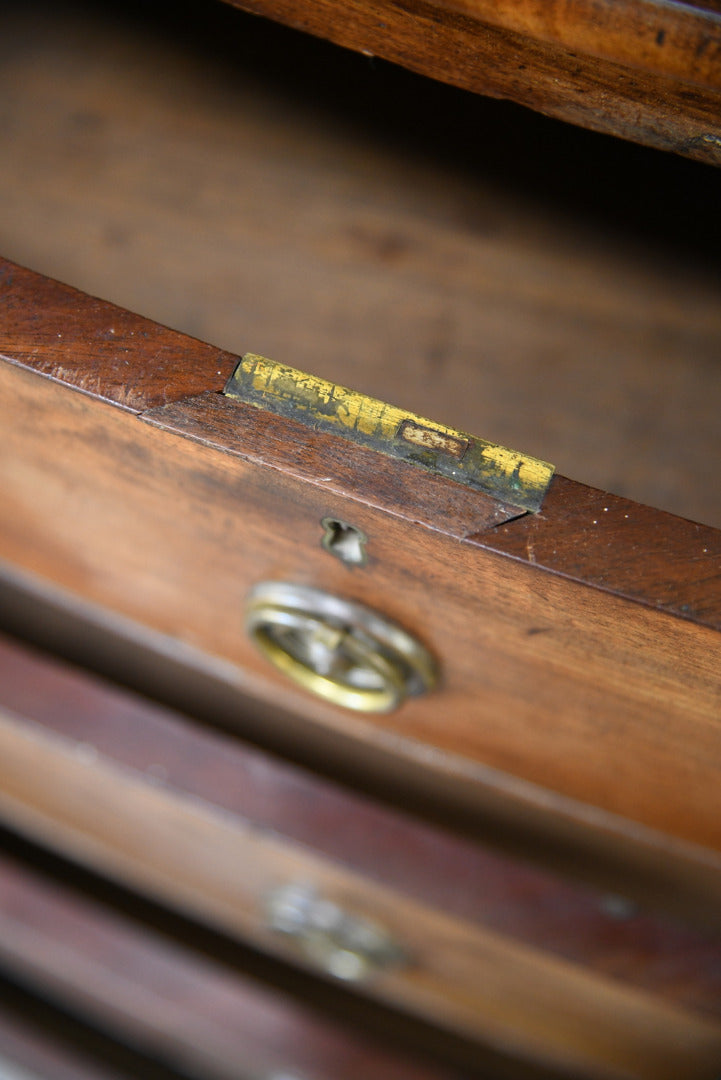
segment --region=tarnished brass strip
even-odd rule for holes
[[[512,506],[534,512],[540,509],[554,471],[552,465],[412,414],[402,409],[249,352],[241,359],[224,390],[225,395],[303,423],[321,431],[335,433],[352,441],[480,491]]]

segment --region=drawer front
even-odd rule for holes
[[[0,973],[11,977],[27,996],[35,992],[47,1003],[35,1025],[11,1013],[0,1017],[0,1065],[11,1080],[34,1076],[60,1080],[73,1076],[95,1080],[138,1076],[170,1080],[177,1076],[226,1080],[273,1080],[282,1077],[309,1080],[329,1080],[340,1076],[358,1080],[370,1073],[398,1080],[454,1080],[455,1071],[422,1064],[411,1051],[390,1050],[378,1037],[362,1036],[349,1025],[323,1017],[288,994],[276,991],[238,970],[238,964],[209,956],[174,936],[166,920],[161,931],[123,912],[89,889],[57,880],[14,855],[0,854]],[[69,1038],[73,1023],[86,1025],[99,1034],[89,1038],[84,1030]],[[54,1023],[60,1030],[52,1039],[52,1017],[46,1005],[64,1010]],[[109,1039],[133,1049],[138,1057],[120,1053]],[[23,1012],[33,1014],[29,1001]]]
[[[327,728],[422,765],[478,792],[499,792],[506,798],[645,845],[718,882],[719,857],[721,542],[717,532],[555,478],[540,512],[494,523],[498,501],[447,480],[219,394],[235,361],[221,353],[22,271],[7,270],[11,298],[2,371],[4,444],[1,556],[6,565],[53,582],[78,597],[230,664],[249,695]],[[366,718],[318,701],[275,672],[244,630],[251,590],[267,581],[314,587],[375,610],[413,635],[438,663],[439,687],[386,715]],[[349,524],[366,538],[364,565],[346,565],[324,546],[328,520]],[[197,395],[205,371],[208,392]]]
[[[133,888],[283,960],[459,1035],[500,1056],[591,1076],[713,1076],[721,1049],[721,948],[713,940],[542,871],[386,809],[299,770],[52,663],[6,642],[0,650],[3,692],[0,726],[4,776],[0,796],[0,812],[8,824]],[[9,871],[0,918],[0,952],[11,967],[32,961],[32,927],[18,932],[14,878]],[[59,968],[46,977],[57,982]]]

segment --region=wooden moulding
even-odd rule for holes
[[[403,960],[373,974],[361,987],[365,994],[464,1035],[510,1058],[565,1070],[575,1077],[713,1078],[721,1049],[721,1018],[718,988],[721,954],[718,942],[639,912],[614,913],[593,893],[405,817],[173,715],[4,641],[0,646],[0,744],[3,766],[0,807],[4,820],[34,838],[179,910],[292,963],[316,968],[291,941],[268,927],[267,899],[277,888],[300,882],[357,916],[386,928],[401,947]],[[24,872],[0,862],[0,957],[6,970],[53,995],[60,994],[97,1021],[110,1016],[113,1026],[151,1049],[162,1040],[196,1067],[214,1060],[219,1077],[251,1021],[257,1055],[303,1047],[312,1060],[292,1061],[315,1075],[324,1076],[338,1049],[330,1034],[314,1043],[294,1038],[303,1018],[283,1020],[285,1043],[272,1036],[279,1011],[207,964],[108,921],[88,903],[68,903],[61,890],[35,886]],[[193,1021],[183,1014],[184,987],[193,984]],[[128,968],[137,964],[139,984],[127,995]],[[352,1046],[344,1076],[355,1076]],[[229,1013],[236,1018],[228,1030],[218,1030]],[[121,951],[123,979],[113,968]]]
[[[721,163],[721,11],[715,3],[698,4],[661,0],[575,0],[571,3],[529,0],[519,3],[488,0],[344,0],[343,4],[325,0],[311,4],[298,0],[230,0],[235,6],[282,22],[344,46],[398,63],[412,70],[474,92],[509,99],[555,117],[596,130],[715,163]]]
[[[233,665],[250,695],[366,743],[377,744],[481,787],[499,775],[538,793],[535,799],[594,828],[612,825],[643,843],[646,829],[665,836],[665,854],[717,876],[719,868],[721,605],[721,533],[556,477],[541,513],[489,528],[489,500],[399,463],[386,474],[374,455],[296,424],[218,396],[233,358],[5,262],[2,269],[2,502],[0,506],[0,560],[110,611]],[[268,579],[317,586],[377,608],[417,635],[437,657],[443,675],[440,690],[387,716],[365,719],[315,702],[276,676],[243,633],[243,613],[249,589]],[[350,570],[321,548],[321,519],[330,516],[360,527],[368,538],[368,566]]]

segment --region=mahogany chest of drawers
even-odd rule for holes
[[[392,406],[341,385],[363,366],[313,367],[313,319],[301,344],[270,361],[246,350],[274,351],[274,337],[221,350],[18,265],[0,263],[0,614],[0,824],[4,830],[0,898],[0,969],[10,1005],[0,1024],[0,1054],[19,1075],[253,1077],[455,1076],[715,1077],[721,1074],[721,830],[721,535],[714,501],[719,471],[701,456],[669,502],[697,506],[707,525],[557,475],[541,461],[485,441],[466,418],[483,395],[481,374],[463,368],[462,323],[474,305],[468,283],[483,280],[490,350],[517,347],[493,320],[494,264],[507,301],[514,241],[501,238],[479,271],[474,231],[451,226],[447,205],[433,222],[398,201],[399,231],[390,233],[371,197],[385,164],[352,159],[357,185],[349,195],[330,165],[317,173],[318,189],[290,190],[308,164],[266,101],[259,111],[257,176],[246,186],[274,196],[228,212],[247,216],[259,275],[287,189],[308,214],[307,266],[278,277],[289,304],[308,273],[319,319],[334,263],[358,285],[368,318],[384,308],[366,251],[382,262],[386,289],[407,273],[401,318],[462,359],[399,359]],[[600,5],[568,5],[563,21],[532,6],[471,4],[242,5],[469,89],[505,96],[595,128],[712,162],[719,146],[718,14],[711,4]],[[695,378],[721,360],[721,307],[716,311],[711,270],[678,289],[697,298],[693,314],[666,304],[662,271],[647,266],[632,279],[652,293],[677,356],[697,346]],[[616,285],[591,295],[578,286],[585,317],[635,328]],[[552,304],[530,241],[517,310]],[[195,182],[189,205],[209,216],[219,180],[169,178],[159,206]],[[81,168],[104,112],[90,93],[94,111],[73,113]],[[600,240],[585,263],[566,238],[567,279],[604,263]],[[444,301],[446,323],[424,323],[433,288],[471,298]],[[529,401],[509,378],[509,410],[534,431]],[[458,379],[458,418],[432,409]],[[252,19],[228,9],[221,17],[265,38]],[[200,113],[191,108],[176,138],[193,140]],[[120,35],[116,56],[150,69]],[[282,311],[259,293],[240,300],[259,311]],[[496,212],[510,223],[519,208],[494,193]],[[152,112],[163,96],[142,85],[137,98]],[[323,217],[342,204],[348,221],[331,228]],[[713,379],[696,396],[714,413]],[[628,333],[629,364],[647,348]],[[24,262],[8,215],[10,255]],[[330,355],[332,313],[320,334]],[[658,348],[667,388],[672,360]],[[136,131],[124,113],[111,131]]]

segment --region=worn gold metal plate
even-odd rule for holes
[[[412,414],[399,408],[249,352],[240,361],[224,389],[225,395],[323,431],[337,434],[349,440],[480,491],[514,507],[534,512],[540,509],[554,472],[552,465]]]

